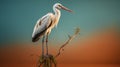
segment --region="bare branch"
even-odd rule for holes
[[[76,28],[75,31],[75,32],[72,36],[68,35],[69,39],[60,47],[56,56],[54,57],[58,57],[60,55],[61,51],[65,50],[63,49],[68,43],[69,45],[69,43],[72,39],[76,37],[76,35],[78,35],[80,31],[80,28]]]

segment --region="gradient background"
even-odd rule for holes
[[[41,53],[41,45],[40,47],[41,42],[33,43],[31,42],[31,38],[34,26],[35,25],[37,20],[44,15],[49,12],[53,12],[52,7],[56,2],[58,2],[71,9],[75,12],[69,13],[65,11],[61,10],[61,14],[62,14],[57,28],[53,29],[49,37],[49,52],[54,55],[56,54],[59,47],[63,44],[66,39],[68,39],[67,34],[72,34],[75,28],[76,27],[80,27],[81,31],[79,36],[73,40],[70,44],[65,47],[65,51],[57,58],[58,64],[59,67],[74,67],[72,66],[79,67],[119,67],[120,65],[120,13],[120,0],[0,0],[0,67],[29,67],[35,67],[38,59],[39,58],[35,55],[40,55]],[[31,54],[35,54],[32,57]]]

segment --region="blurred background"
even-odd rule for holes
[[[32,34],[34,26],[35,25],[37,20],[49,12],[50,12],[54,13],[52,8],[54,4],[58,2],[72,10],[73,10],[73,13],[70,13],[63,10],[61,10],[61,17],[59,23],[57,27],[53,29],[49,37],[49,53],[55,55],[60,46],[68,39],[67,33],[68,34],[72,35],[76,27],[80,27],[80,35],[79,35],[69,44],[65,47],[65,49],[57,59],[58,63],[58,67],[74,67],[72,66],[79,67],[119,67],[120,65],[120,13],[120,1],[118,0],[67,0],[0,0],[0,67],[8,67],[6,66],[13,67],[27,67],[27,66],[31,67],[35,67],[38,59],[39,57],[35,55],[40,55],[41,53],[41,39],[39,42],[33,43],[32,42]]]

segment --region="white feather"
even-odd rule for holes
[[[65,7],[60,4],[61,3],[56,3],[53,7],[53,9],[55,13],[56,14],[49,13],[44,16],[38,20],[33,30],[32,36],[33,40],[32,39],[33,42],[37,41],[40,37],[40,36],[44,36],[48,34],[50,34],[52,28],[56,27],[57,29],[57,25],[59,21],[61,14],[60,10],[61,8],[68,11],[71,11],[69,10]],[[41,33],[42,33],[42,34],[41,35]]]

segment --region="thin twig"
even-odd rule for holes
[[[58,52],[55,57],[58,57],[61,53],[61,51],[65,50],[63,49],[68,43],[69,45],[69,43],[72,39],[76,37],[76,35],[78,35],[80,31],[80,28],[76,28],[75,31],[75,32],[72,36],[68,35],[69,39],[59,48]]]

